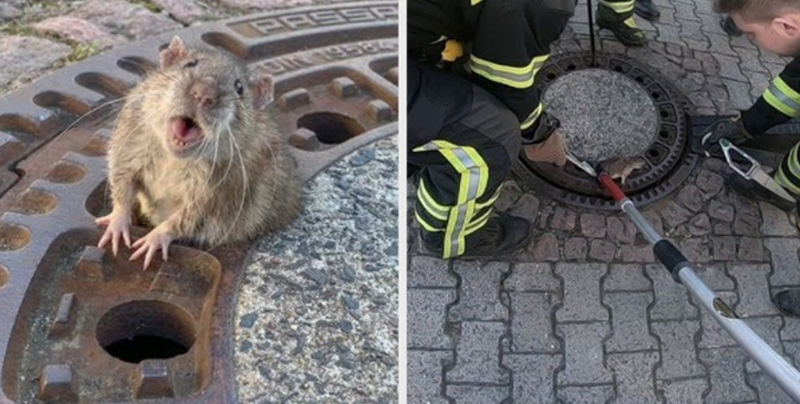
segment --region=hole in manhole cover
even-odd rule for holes
[[[688,152],[688,123],[685,117],[685,102],[673,86],[647,67],[622,55],[599,54],[593,66],[590,53],[570,53],[553,57],[537,76],[541,79],[537,85],[542,93],[549,112],[559,118],[571,150],[579,157],[596,163],[609,158],[629,157],[643,160],[645,168],[631,173],[622,189],[636,205],[641,206],[662,198],[677,188],[689,175],[699,157]],[[597,182],[571,163],[562,168],[550,164],[532,163],[521,158],[514,171],[523,187],[534,192],[543,192],[557,200],[576,206],[597,209],[616,209],[614,200]]]
[[[364,132],[363,126],[355,119],[341,114],[328,112],[319,112],[302,116],[297,123],[298,128],[305,128],[314,132],[321,143],[330,144],[340,144]]]
[[[86,169],[79,165],[71,162],[61,161],[55,165],[46,178],[48,180],[57,183],[71,183],[79,181],[86,173]]]
[[[53,210],[57,206],[58,202],[57,198],[53,195],[44,191],[32,188],[22,193],[16,203],[12,206],[11,211],[24,214],[45,214]]]
[[[10,224],[0,223],[0,251],[11,251],[21,249],[30,243],[31,239],[31,234],[25,227]]]
[[[117,306],[108,311],[99,321],[96,334],[98,342],[110,355],[123,361],[131,363],[138,363],[147,359],[167,359],[186,353],[194,343],[196,331],[192,317],[182,309],[174,305],[161,301],[134,301]]]
[[[8,282],[10,276],[8,271],[7,268],[2,265],[0,265],[0,288],[4,287]]]

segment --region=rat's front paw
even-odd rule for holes
[[[122,214],[113,212],[106,216],[96,219],[95,223],[102,226],[106,226],[106,229],[98,244],[98,248],[103,248],[111,240],[113,256],[116,256],[118,252],[119,241],[122,236],[127,247],[130,248],[131,244],[130,231],[131,219],[129,214]]]
[[[133,243],[133,248],[137,249],[130,257],[131,261],[135,260],[143,254],[145,254],[145,258],[143,267],[144,271],[148,268],[156,252],[160,249],[162,250],[162,257],[165,262],[168,258],[168,249],[173,238],[168,229],[162,226],[158,226],[145,236]]]

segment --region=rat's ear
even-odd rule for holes
[[[183,40],[178,36],[174,36],[168,47],[160,52],[160,68],[166,68],[170,67],[179,61],[188,57],[188,50]]]
[[[260,109],[271,103],[274,98],[274,80],[271,74],[263,67],[257,67],[250,75],[250,82],[253,93],[253,109]]]

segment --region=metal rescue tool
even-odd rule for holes
[[[794,203],[796,200],[780,185],[769,175],[764,171],[759,162],[726,139],[722,138],[719,143],[728,165],[737,173],[746,179],[754,181],[760,184],[775,194],[788,201]],[[745,159],[750,163],[750,167],[746,171],[739,167],[733,160],[732,151]]]

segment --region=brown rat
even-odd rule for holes
[[[119,116],[109,149],[109,181],[113,206],[112,214],[96,220],[98,224],[108,226],[98,245],[102,247],[110,241],[115,255],[121,237],[129,247],[138,249],[130,256],[132,261],[145,253],[144,268],[148,267],[156,251],[160,248],[165,261],[169,244],[175,239],[189,239],[210,246],[249,239],[265,232],[276,231],[288,225],[301,211],[302,185],[295,172],[295,165],[284,138],[279,134],[269,109],[263,109],[273,98],[272,76],[251,70],[233,57],[220,51],[188,48],[178,36],[161,52],[159,70],[151,74],[132,90]],[[131,245],[129,230],[134,203],[138,199],[142,216],[156,227]]]
[[[644,159],[640,157],[623,157],[621,158],[614,158],[603,161],[599,163],[599,167],[610,174],[613,179],[621,179],[621,184],[624,185],[627,178],[632,172],[642,169],[646,167],[646,163]]]

